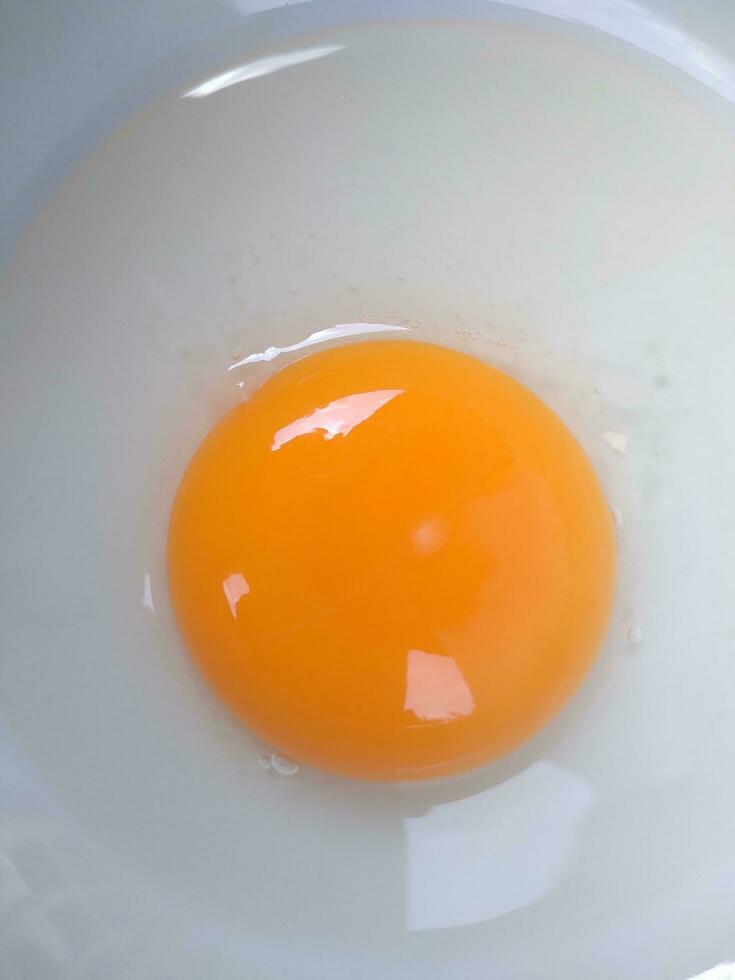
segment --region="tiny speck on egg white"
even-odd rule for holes
[[[642,631],[640,627],[636,626],[630,626],[626,633],[626,638],[629,644],[635,645],[641,642],[642,636]]]

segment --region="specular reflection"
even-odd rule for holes
[[[404,708],[412,711],[421,721],[448,721],[471,714],[475,707],[473,695],[458,665],[453,657],[428,653],[416,649],[408,651],[405,703]]]
[[[211,78],[184,93],[182,98],[203,98],[235,84],[245,81],[263,77],[286,68],[322,58],[342,49],[344,45],[328,45],[319,47],[308,48],[271,56],[246,63]]]
[[[415,551],[422,556],[429,556],[439,551],[447,542],[449,535],[449,526],[445,519],[438,517],[425,520],[417,525],[412,534],[412,543]]]
[[[223,590],[229,606],[233,618],[237,620],[237,606],[241,598],[250,592],[249,585],[245,577],[242,573],[232,573],[222,582]]]
[[[380,333],[409,331],[410,327],[398,325],[364,322],[339,324],[312,333],[305,338],[293,344],[282,346],[270,346],[263,351],[252,353],[239,359],[228,367],[228,373],[253,363],[262,362],[269,362],[279,356],[313,346],[335,340],[356,336],[362,336]]]
[[[692,977],[691,980],[735,980],[735,962],[723,962],[703,972]]]
[[[592,790],[580,777],[549,761],[539,761],[512,779],[471,797],[432,807],[426,815],[403,819],[406,842],[406,873],[405,928],[418,931],[468,925],[485,921],[539,901],[559,883],[573,855],[578,827],[595,800]]]
[[[382,407],[399,395],[404,393],[404,389],[387,389],[369,392],[358,393],[336,400],[285,426],[276,432],[271,449],[275,452],[297,437],[323,430],[325,439],[329,440],[338,435],[346,436],[358,425],[369,418]]]
[[[144,575],[144,579],[142,601],[143,606],[149,610],[150,612],[155,614],[155,609],[153,599],[151,576],[149,572],[145,572]]]

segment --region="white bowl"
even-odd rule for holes
[[[731,557],[735,552],[732,364],[735,360],[735,8],[728,2],[577,0],[306,2],[289,6],[245,1],[102,5],[7,0],[0,14],[0,249],[0,430],[2,547],[0,551],[0,977],[51,980],[414,978],[661,980],[731,976],[735,789],[729,775],[735,732]],[[288,777],[260,767],[260,746],[209,696],[183,653],[168,609],[162,556],[167,514],[178,477],[197,439],[238,395],[234,377],[253,383],[270,367],[261,360],[245,376],[226,371],[231,357],[292,344],[313,331],[362,319],[397,324],[489,357],[530,384],[570,423],[596,463],[620,521],[619,600],[607,643],[581,695],[542,735],[494,767],[433,786],[362,785],[303,769]]]

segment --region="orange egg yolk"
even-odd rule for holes
[[[242,721],[271,745],[294,759],[349,776],[385,780],[421,779],[455,773],[497,758],[530,737],[561,708],[580,683],[602,641],[615,577],[611,516],[590,463],[566,427],[538,398],[504,373],[469,355],[417,341],[390,340],[344,345],[304,357],[276,373],[216,425],[199,446],[182,479],[172,511],[168,543],[168,569],[173,606],[188,648],[211,687]]]

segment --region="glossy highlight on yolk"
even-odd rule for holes
[[[357,342],[306,356],[278,372],[216,424],[198,448],[181,481],[171,515],[168,544],[169,586],[177,619],[190,652],[212,688],[242,721],[271,745],[294,759],[349,776],[385,780],[423,779],[455,773],[495,759],[530,737],[564,705],[581,681],[602,642],[615,579],[611,516],[591,465],[570,432],[540,400],[506,374],[464,353],[413,340]]]

